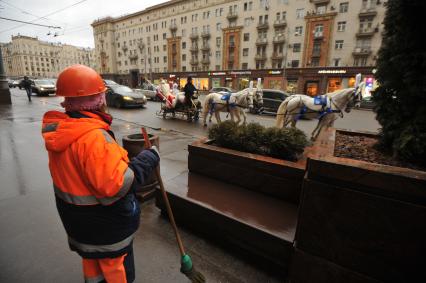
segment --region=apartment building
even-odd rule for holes
[[[371,80],[383,30],[382,23],[385,11],[384,0],[241,0],[235,1],[213,0],[172,0],[135,13],[115,18],[109,17],[99,19],[92,23],[94,33],[96,58],[101,73],[107,76],[117,78],[132,85],[137,84],[141,77],[146,77],[156,80],[161,77],[179,81],[183,85],[185,76],[192,75],[198,88],[207,89],[215,86],[224,85],[240,89],[248,86],[250,80],[256,81],[258,77],[262,78],[264,87],[284,89],[290,92],[303,92],[313,95],[353,85],[355,73],[361,72]]]
[[[25,75],[32,77],[47,77],[54,78],[58,76],[59,72],[68,66],[75,64],[82,64],[87,65],[93,68],[97,68],[94,53],[94,49],[90,48],[83,48],[65,44],[45,42],[29,36],[18,35],[12,37],[11,43],[1,43],[3,62],[6,76],[11,77],[21,77]]]

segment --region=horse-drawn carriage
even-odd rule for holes
[[[177,92],[175,89],[172,93],[169,86],[167,83],[160,83],[160,84],[157,90],[157,97],[161,100],[160,110],[156,112],[157,115],[165,119],[169,117],[176,118],[174,117],[179,117],[188,121],[198,121],[200,117],[200,113],[202,108],[201,103],[198,99],[198,95],[194,94],[189,104],[185,99],[185,96],[183,92]]]

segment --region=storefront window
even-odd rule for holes
[[[348,87],[350,88],[355,87],[355,81],[356,81],[355,77],[351,77],[350,79],[349,77],[348,83]]]
[[[327,93],[328,92],[333,92],[342,88],[341,79],[339,78],[330,78],[328,81]]]
[[[233,88],[233,79],[231,78],[226,78],[225,81],[225,87],[228,87]]]
[[[286,92],[293,94],[297,92],[298,84],[297,85],[297,80],[287,80],[287,83]]]
[[[195,87],[199,90],[209,90],[209,79],[207,78],[195,78],[194,76],[193,81],[193,83]],[[180,82],[180,87],[183,88],[187,82],[187,80],[185,79],[181,79]]]
[[[238,89],[241,90],[249,87],[249,78],[239,78],[238,81]]]
[[[212,85],[213,89],[215,87],[220,87],[221,85],[221,79],[219,78],[213,78],[211,79],[212,81]]]
[[[307,82],[306,84],[305,91],[306,95],[312,96],[316,96],[318,94],[319,84],[318,82]]]
[[[281,90],[282,88],[282,79],[278,78],[277,79],[273,79],[269,80],[269,88],[272,89],[276,89]]]

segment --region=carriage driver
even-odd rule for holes
[[[189,76],[187,79],[187,82],[184,88],[185,98],[185,103],[188,107],[192,107],[192,98],[193,96],[195,91],[197,91],[197,90],[193,84],[192,81],[192,77]]]

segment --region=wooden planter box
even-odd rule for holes
[[[426,172],[403,168],[377,164],[345,158],[334,157],[335,129],[323,132],[319,142],[329,153],[322,156],[309,157],[307,165],[307,173],[304,179],[295,240],[296,251],[290,274],[291,282],[310,282],[308,278],[316,278],[315,282],[406,282],[426,282],[425,254],[426,250]]]
[[[305,156],[296,162],[292,162],[261,155],[248,153],[213,145],[212,141],[202,140],[195,142],[188,146],[189,155],[188,160],[188,165],[189,171],[200,174],[248,189],[298,205],[306,162]]]

